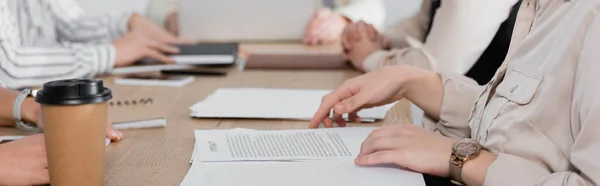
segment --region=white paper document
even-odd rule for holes
[[[354,163],[354,159],[359,153],[361,144],[376,127],[349,127],[345,128],[314,129],[300,130],[262,130],[242,129],[216,130],[195,130],[195,137],[196,143],[194,149],[191,168],[180,185],[185,186],[283,186],[335,186],[339,185],[348,186],[363,186],[367,185],[390,186],[424,186],[425,184],[422,174],[406,170],[394,165],[381,165],[361,167]]]
[[[195,131],[196,144],[193,161],[206,162],[245,161],[290,161],[313,160],[329,160],[346,159],[351,160],[357,156],[360,151],[360,147],[363,141],[376,128],[372,127],[349,127],[347,128],[323,129],[293,130],[249,130],[245,129],[229,130],[199,130]]]
[[[209,118],[253,118],[310,120],[314,115],[321,103],[322,97],[332,91],[328,90],[312,90],[290,89],[274,89],[252,88],[221,88],[214,93],[203,100],[190,107],[192,117]],[[366,122],[372,122],[378,119],[384,119],[388,110],[393,107],[393,104],[362,110],[357,114]]]
[[[404,170],[398,167],[390,166],[384,166],[362,167],[356,165],[351,161],[316,161],[312,162],[232,162],[210,163],[194,163],[186,176],[180,185],[183,186],[372,186],[426,186],[422,174]]]

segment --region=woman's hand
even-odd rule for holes
[[[305,45],[317,45],[338,41],[344,29],[351,21],[341,15],[334,12],[329,9],[321,9],[315,13],[305,32],[304,41]]]
[[[110,123],[108,123],[107,126],[107,137],[112,140],[110,141],[116,142],[121,141],[123,139],[124,135],[119,131],[113,128],[113,125]]]
[[[441,177],[449,177],[449,162],[452,151],[452,147],[455,141],[451,139],[426,130],[415,125],[409,124],[407,125],[386,125],[372,132],[366,140],[362,144],[360,153],[355,160],[356,164],[364,166],[382,164],[396,164],[400,166],[414,171]]]
[[[342,34],[341,39],[342,46],[344,50],[344,57],[352,63],[354,67],[364,72],[363,64],[366,58],[377,51],[389,48],[389,40],[384,36],[378,33],[374,26],[366,23],[362,21],[358,21],[360,22],[349,24],[344,30]]]
[[[402,98],[407,90],[403,87],[413,76],[413,72],[421,72],[418,70],[413,70],[417,67],[404,66],[398,65],[385,67],[377,71],[366,74],[349,80],[344,83],[336,90],[324,96],[320,106],[311,121],[309,128],[317,128],[322,122],[327,127],[333,127],[333,121],[328,117],[331,109],[334,108],[334,120],[342,127],[346,126],[346,121],[342,117],[343,114],[349,114],[350,120],[356,122],[360,122],[357,112],[363,109],[389,104]]]
[[[129,28],[131,32],[138,32],[156,40],[163,43],[174,44],[182,44],[191,43],[191,42],[179,38],[173,34],[169,33],[168,31],[152,22],[145,17],[141,15],[137,14],[133,14],[129,20]]]
[[[46,155],[44,136],[40,134],[23,138],[15,141],[0,145],[0,185],[40,185],[49,183],[49,173],[47,168],[48,166]]]
[[[174,60],[166,56],[166,54],[176,54],[180,52],[179,48],[172,46],[168,43],[140,33],[138,32],[131,32],[126,34],[122,37],[118,39],[113,41],[112,44],[116,50],[115,64],[113,66],[118,67],[128,66],[142,59],[149,58],[159,61],[166,64],[172,64],[176,62]]]

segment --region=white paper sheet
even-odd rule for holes
[[[197,162],[193,164],[188,173],[180,185],[185,186],[293,186],[366,186],[370,185],[385,186],[425,186],[422,174],[404,170],[397,167],[389,166],[361,167],[356,165],[351,161],[317,161],[313,162],[235,162],[203,163]]]
[[[195,137],[196,143],[193,161],[210,162],[243,161],[288,161],[311,160],[337,160],[341,159],[352,160],[358,155],[362,142],[376,127],[350,127],[346,128],[319,129],[297,130],[199,130],[195,131]]]
[[[329,90],[312,90],[290,89],[274,89],[252,88],[221,88],[204,100],[197,103],[190,108],[192,117],[211,118],[255,118],[278,119],[287,119],[310,120],[317,110],[320,105],[322,97],[331,91]],[[365,121],[373,121],[377,119],[384,119],[387,112],[394,104],[390,104],[384,106],[363,110],[357,114]]]

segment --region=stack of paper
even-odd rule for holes
[[[192,117],[209,118],[253,118],[310,120],[318,109],[321,103],[322,97],[332,91],[328,90],[311,90],[289,89],[273,89],[251,88],[221,88],[204,100],[197,103],[190,108]],[[393,103],[385,106],[362,110],[357,114],[366,122],[372,122],[379,119],[384,119],[387,111],[393,107]]]
[[[278,186],[282,185],[291,186],[303,186],[307,185],[316,186],[342,185],[349,186],[379,185],[383,186],[392,185],[420,186],[425,185],[422,174],[409,171],[390,165],[384,165],[368,167],[361,167],[354,164],[353,160],[360,150],[361,142],[376,128],[368,127],[353,127],[347,128],[300,130],[288,130],[266,131],[243,129],[221,130],[195,131],[196,142],[192,159],[192,166],[181,184],[183,186],[233,186],[237,185]]]

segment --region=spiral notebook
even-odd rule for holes
[[[128,129],[151,128],[163,127],[167,124],[166,117],[163,116],[157,107],[154,103],[154,99],[150,97],[143,98],[124,100],[115,100],[109,102],[109,121],[113,124],[113,128],[121,130]]]

